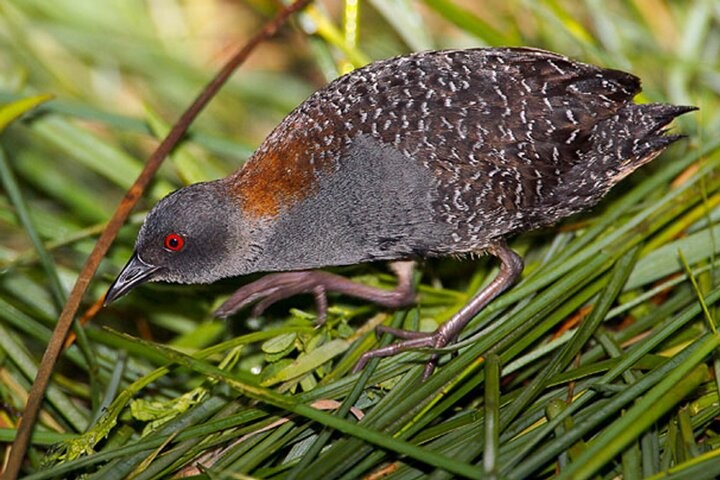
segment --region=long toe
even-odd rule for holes
[[[372,358],[380,358],[392,356],[405,351],[422,348],[429,348],[433,346],[436,340],[434,335],[430,335],[417,338],[409,339],[394,343],[393,344],[366,352],[362,355],[353,369],[353,372],[357,372],[363,368]]]

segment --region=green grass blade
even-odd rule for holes
[[[645,395],[628,411],[588,445],[588,449],[565,470],[561,471],[560,479],[579,478],[590,478],[597,470],[608,462],[632,440],[639,437],[649,426],[699,386],[710,375],[706,365],[699,363],[720,345],[720,335],[711,335],[706,337],[694,352],[677,365],[667,376]]]

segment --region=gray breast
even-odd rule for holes
[[[433,205],[435,201],[434,194],[437,190],[433,176],[422,164],[367,136],[358,136],[344,151],[332,172],[325,172],[318,180],[320,186],[315,193],[279,216],[266,249],[268,255],[281,258],[295,269],[312,268],[331,265],[343,265],[376,260],[387,260],[441,254],[443,245],[447,245],[451,228],[446,223],[436,221]]]

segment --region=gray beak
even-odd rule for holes
[[[104,299],[104,306],[108,305],[115,300],[123,295],[136,286],[152,279],[153,274],[158,271],[160,267],[146,263],[138,255],[136,251],[130,259],[117,278],[110,287]]]

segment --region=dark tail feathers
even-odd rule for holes
[[[587,152],[588,157],[605,164],[597,166],[602,168],[613,177],[623,177],[653,159],[672,143],[685,136],[678,134],[667,135],[665,128],[675,117],[698,109],[693,106],[678,106],[663,104],[631,104],[622,109],[615,115],[597,124],[591,135],[592,152]]]

